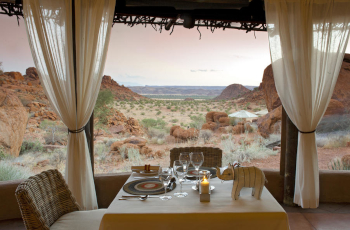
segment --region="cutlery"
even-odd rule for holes
[[[146,196],[138,196],[124,197],[118,199],[121,200],[128,200],[132,198],[137,198],[141,201],[146,201],[144,200],[148,199],[148,195],[144,195]]]
[[[151,195],[123,195],[122,198],[136,198],[148,196],[146,197],[150,198],[159,198],[159,196]]]

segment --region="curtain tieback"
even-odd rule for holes
[[[84,131],[85,130],[85,126],[84,126],[81,128],[76,130],[72,130],[68,129],[68,133],[79,133]]]
[[[313,133],[317,130],[315,128],[315,130],[307,132],[305,132],[298,130],[299,132],[303,134],[308,134]]]

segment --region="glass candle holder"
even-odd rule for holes
[[[211,194],[210,184],[210,180],[211,176],[210,172],[208,173],[202,174],[204,175],[200,178],[199,187],[199,193],[202,194]]]

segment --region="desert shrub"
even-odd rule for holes
[[[328,164],[328,168],[331,170],[350,170],[350,166],[348,165],[343,164],[342,160],[341,159],[337,157],[337,158],[332,159]]]
[[[108,139],[107,143],[106,141],[106,146],[109,147],[115,142],[119,140],[118,139],[112,138],[110,139]]]
[[[108,122],[108,117],[111,113],[111,111],[110,107],[113,103],[114,99],[114,97],[111,91],[109,90],[101,90],[98,95],[95,106],[94,111],[94,116],[98,118],[100,123],[105,124],[109,123]]]
[[[159,111],[155,114],[158,115],[162,114],[161,113],[161,111]]]
[[[318,147],[331,148],[345,147],[347,146],[347,142],[350,142],[350,132],[348,131],[339,131],[337,132],[325,133],[317,134],[316,137],[316,143]]]
[[[50,164],[54,166],[55,168],[59,168],[60,165],[64,163],[66,159],[67,149],[65,148],[61,148],[59,149],[55,149],[51,154],[49,160],[50,160]]]
[[[96,146],[95,144],[94,153],[95,151],[95,156],[97,156],[97,158],[98,162],[103,163],[107,162],[108,160],[109,162],[110,157],[109,150],[107,146],[103,144],[97,144]]]
[[[25,140],[22,143],[20,153],[19,153],[20,155],[24,154],[28,152],[41,152],[43,151],[43,147],[41,143],[39,141],[35,141]]]
[[[157,139],[160,138],[165,138],[165,137],[167,134],[168,133],[164,130],[153,128],[149,128],[148,130],[148,134],[150,137],[151,138],[156,137]]]
[[[238,121],[238,119],[234,117],[230,117],[229,120],[230,118],[229,124],[233,126],[237,125]]]
[[[0,62],[0,75],[3,75],[4,74],[2,66],[2,62]]]
[[[9,161],[0,161],[0,181],[8,181],[13,180],[26,179],[32,175],[29,170],[28,168],[20,167],[22,166],[13,165],[13,163]]]
[[[46,144],[53,144],[58,143],[62,145],[66,145],[68,136],[67,132],[60,132],[56,130],[58,130],[57,127],[52,127],[47,130],[47,131],[43,136],[44,139]]]
[[[223,164],[226,165],[235,161],[242,162],[249,162],[254,159],[262,159],[267,157],[271,155],[276,155],[276,152],[272,150],[265,147],[265,143],[259,138],[254,139],[250,144],[246,144],[246,139],[241,140],[241,143],[236,143],[230,134],[230,136],[226,139],[221,141],[222,148],[224,153],[223,156]]]
[[[349,131],[350,129],[350,115],[335,115],[333,116],[328,116],[323,118],[317,127],[316,132],[319,133],[326,133],[338,131]]]
[[[129,162],[133,162],[136,165],[140,165],[142,162],[141,156],[139,151],[138,149],[130,148],[128,150],[128,156]]]
[[[244,127],[245,125],[245,131],[249,133],[253,133],[255,131],[253,127],[253,125],[252,127],[250,123],[248,127],[246,124],[248,123],[245,123]]]
[[[177,123],[178,121],[178,119],[172,119],[171,122],[173,123]]]
[[[141,112],[141,115],[145,115],[145,113],[143,112]]]
[[[190,116],[190,119],[193,121],[188,125],[192,128],[201,129],[202,126],[206,121],[204,116],[199,115],[197,116]]]
[[[54,126],[56,126],[56,122],[50,120],[44,119],[46,120],[41,121],[39,127],[40,129],[45,130],[49,127]]]
[[[200,130],[199,137],[200,138],[202,138],[205,143],[209,141],[213,134],[214,133],[210,130]]]
[[[157,120],[150,118],[146,118],[148,119],[143,119],[141,122],[142,126],[147,129],[151,128],[152,127],[156,129],[164,129],[164,127],[165,127],[167,123],[162,119],[158,118]]]

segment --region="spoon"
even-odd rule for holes
[[[148,197],[148,195],[143,195],[145,196],[133,197],[123,197],[118,199],[121,200],[127,200],[133,198],[137,198],[141,201],[143,201],[147,199]]]

